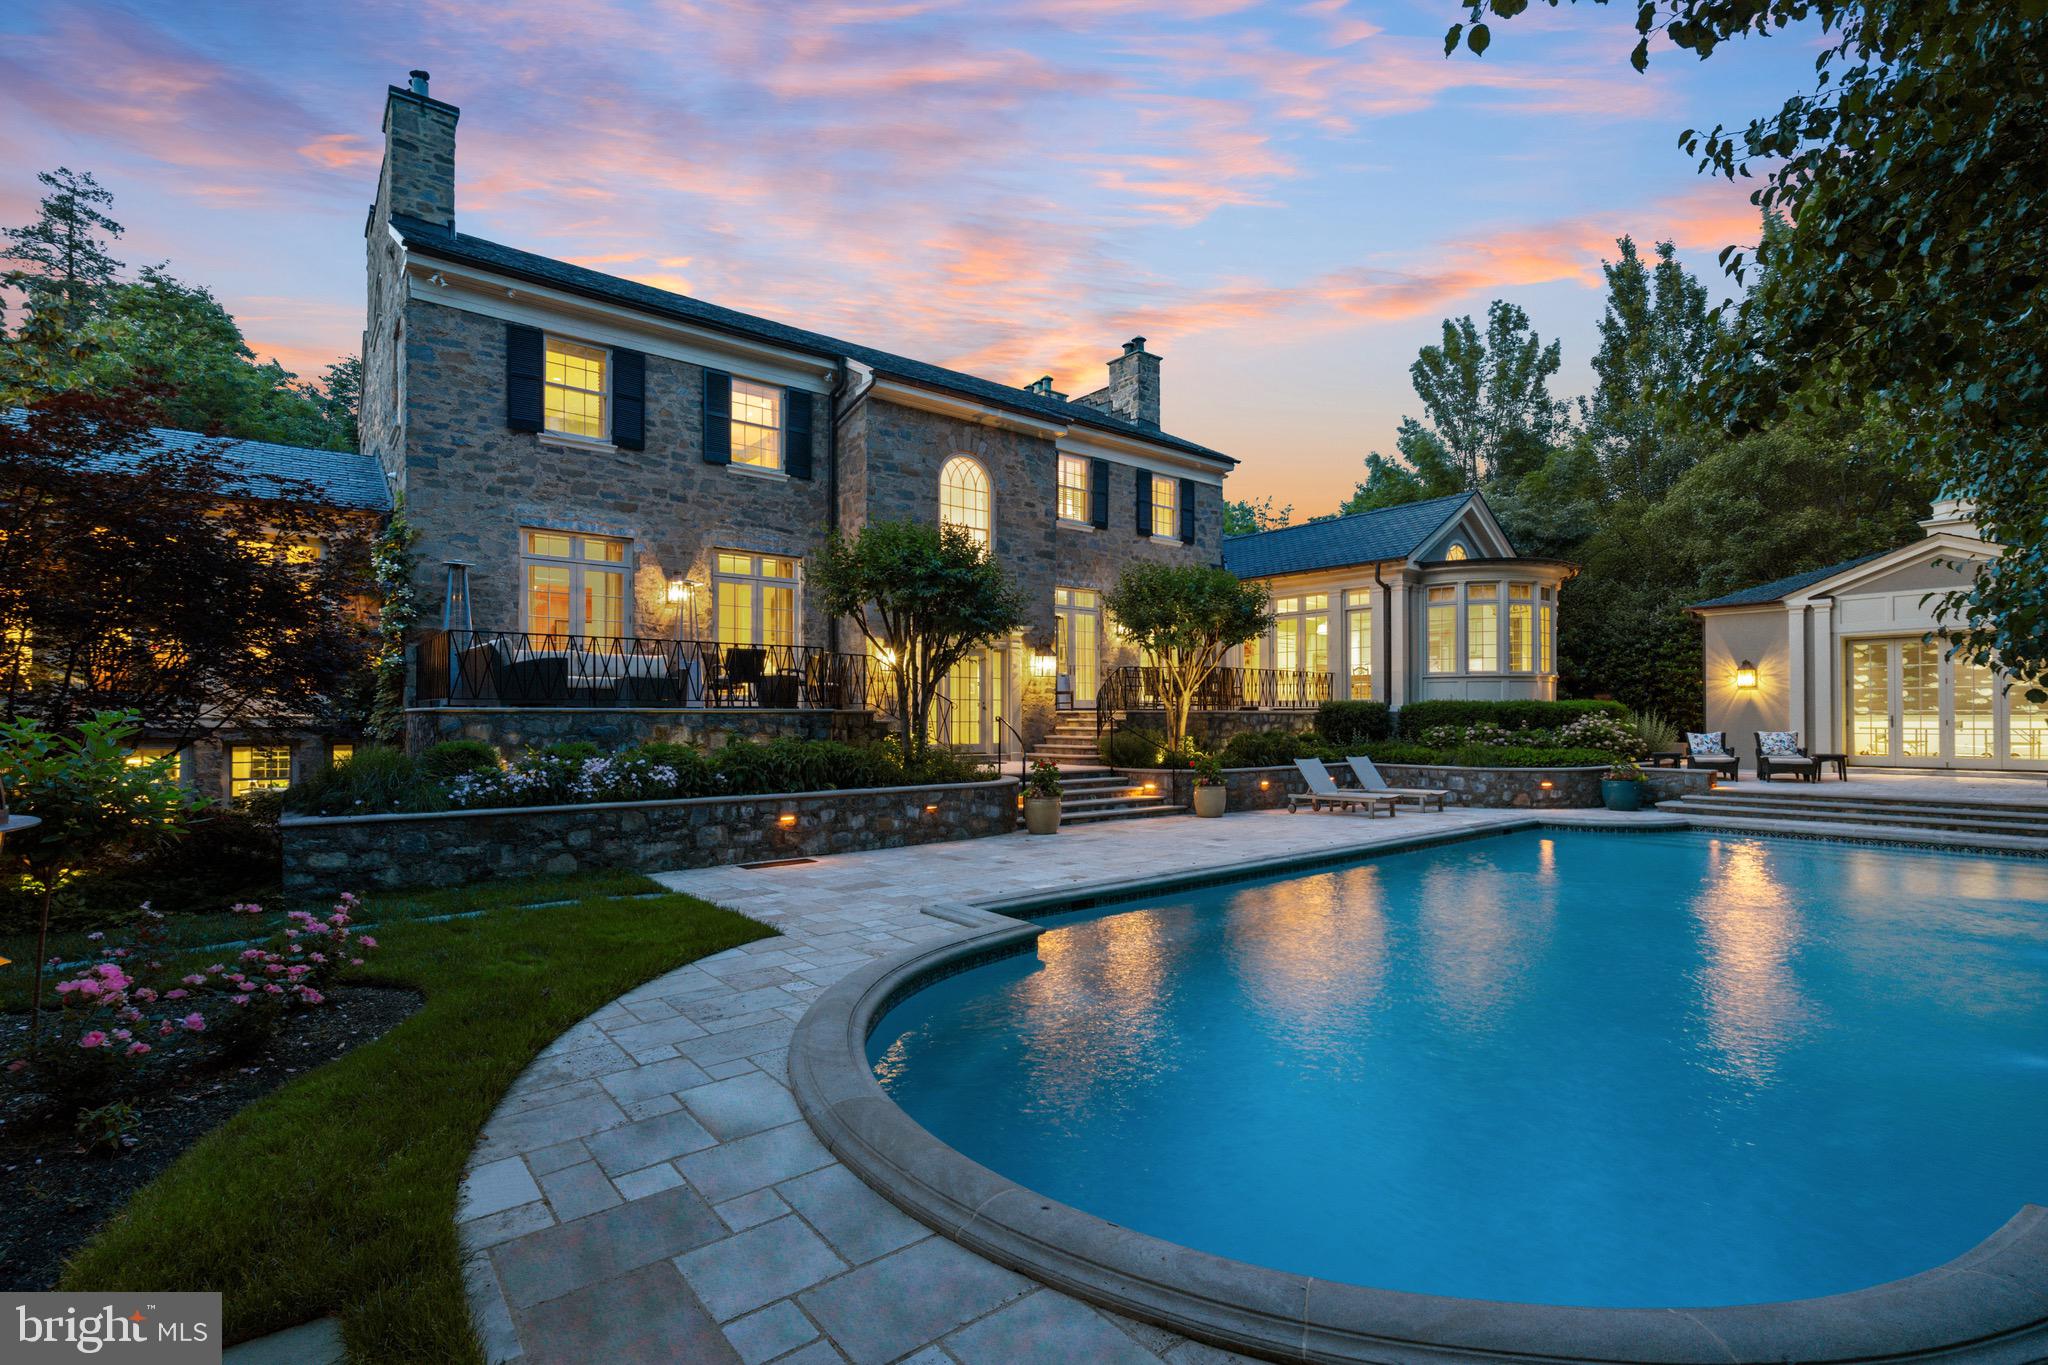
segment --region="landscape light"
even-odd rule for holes
[[[671,578],[667,584],[667,599],[672,605],[687,602],[693,594],[693,586],[687,578]]]
[[[795,825],[797,821],[797,817],[795,813],[791,812],[781,814],[778,818],[778,824],[784,827],[790,827]]]

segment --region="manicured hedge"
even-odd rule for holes
[[[1534,768],[1604,766],[1613,762],[1612,756],[1604,751],[1579,748],[1470,745],[1452,749],[1436,748],[1414,743],[1395,741],[1368,746],[1368,756],[1377,762],[1503,768]]]
[[[1315,729],[1331,743],[1339,746],[1389,739],[1392,735],[1392,715],[1390,707],[1384,702],[1360,700],[1322,702],[1317,711]]]
[[[1631,713],[1621,702],[1592,700],[1535,701],[1432,700],[1411,703],[1402,707],[1397,715],[1400,736],[1411,740],[1430,727],[1445,725],[1466,726],[1489,722],[1509,730],[1555,729],[1586,715],[1605,715],[1627,724]]]

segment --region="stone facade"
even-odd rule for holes
[[[1494,768],[1377,763],[1389,786],[1425,788],[1447,792],[1447,804],[1492,808],[1562,809],[1603,807],[1600,783],[1605,767],[1575,767],[1540,769]],[[1308,788],[1295,766],[1224,770],[1229,810],[1284,809],[1290,793],[1306,794]],[[1645,769],[1650,785],[1644,806],[1708,791],[1712,774],[1701,769]],[[1193,774],[1187,770],[1119,769],[1136,779],[1156,783],[1172,802],[1191,805]],[[1342,786],[1346,776],[1332,768]]]
[[[329,897],[345,891],[459,885],[492,879],[604,869],[673,870],[940,842],[1005,833],[1016,828],[1018,781],[1003,778],[983,782],[917,787],[427,814],[348,817],[288,817],[281,822],[285,892],[296,898]]]
[[[410,709],[406,714],[406,745],[414,753],[441,741],[463,739],[487,742],[509,758],[527,749],[565,741],[588,741],[610,751],[652,741],[690,743],[713,751],[727,744],[788,737],[859,743],[875,741],[888,731],[876,714],[862,710],[743,708],[673,709],[534,707],[518,708],[448,707]]]
[[[1215,751],[1240,733],[1295,732],[1311,728],[1317,712],[1311,710],[1197,710],[1190,713],[1187,733],[1205,750]],[[1163,737],[1166,732],[1165,712],[1158,709],[1129,711],[1122,723],[1123,727],[1147,730]]]

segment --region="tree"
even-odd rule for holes
[[[36,816],[42,824],[8,839],[7,850],[27,863],[40,903],[31,1015],[31,1047],[38,1043],[51,906],[55,891],[69,873],[111,853],[166,843],[182,833],[190,816],[206,804],[206,797],[179,784],[168,762],[138,767],[131,759],[141,720],[134,713],[106,712],[82,722],[72,735],[58,734],[30,719],[0,721],[0,769],[18,811]]]
[[[1294,506],[1290,504],[1276,510],[1273,505],[1274,499],[1269,495],[1263,499],[1226,501],[1224,511],[1223,535],[1228,536],[1247,535],[1281,528],[1290,524]]]
[[[1689,408],[1717,333],[1705,287],[1678,263],[1671,242],[1657,243],[1655,268],[1645,266],[1631,237],[1618,238],[1619,259],[1603,263],[1609,298],[1599,327],[1601,340],[1592,362],[1598,385],[1588,407],[1586,426],[1611,496],[1660,497],[1701,452],[1701,442],[1689,437]]]
[[[335,705],[337,681],[355,674],[366,654],[367,633],[355,605],[367,586],[367,523],[323,503],[311,487],[287,482],[253,500],[220,445],[167,449],[149,434],[157,415],[146,394],[124,389],[104,396],[64,392],[27,406],[16,421],[0,423],[0,643],[0,711],[64,729],[95,711],[133,710],[154,730],[187,741],[226,726],[260,726],[323,719]]]
[[[1543,344],[1522,308],[1500,299],[1490,304],[1487,329],[1482,339],[1471,316],[1443,322],[1442,344],[1424,347],[1409,372],[1440,446],[1462,470],[1467,487],[1477,487],[1488,477],[1512,479],[1541,461],[1564,425],[1565,405],[1550,398],[1547,381],[1561,368],[1560,343]]]
[[[38,179],[50,192],[41,200],[37,222],[0,232],[5,244],[0,256],[21,263],[0,278],[6,286],[24,293],[31,316],[42,316],[66,330],[75,330],[83,321],[97,294],[112,283],[121,266],[108,250],[108,239],[120,236],[124,228],[100,210],[112,205],[112,195],[90,175],[61,167],[53,172],[39,172]]]
[[[1114,588],[1104,597],[1104,607],[1156,671],[1167,714],[1168,740],[1175,753],[1182,748],[1194,699],[1230,649],[1260,635],[1271,621],[1269,593],[1264,585],[1242,581],[1225,569],[1197,565],[1144,563],[1124,567]]]
[[[1397,437],[1398,458],[1389,458],[1373,450],[1366,458],[1367,478],[1337,510],[1337,515],[1349,515],[1464,492],[1468,486],[1465,469],[1444,447],[1437,435],[1412,418],[1402,418]]]
[[[894,684],[905,762],[916,763],[927,749],[929,716],[942,683],[953,666],[1024,624],[1024,602],[1005,571],[966,529],[952,524],[937,527],[906,521],[869,522],[852,540],[834,532],[818,560],[811,580],[828,615],[853,619]]]
[[[1707,174],[1761,176],[1751,202],[1788,220],[1783,233],[1766,237],[1753,260],[1732,246],[1721,259],[1739,281],[1754,264],[1763,276],[1735,310],[1730,340],[1711,357],[1706,381],[1712,406],[1730,422],[1752,430],[1813,400],[1823,377],[1901,413],[1905,450],[1916,470],[1975,503],[1981,529],[2007,551],[1944,609],[1964,655],[2030,679],[2048,674],[2048,481],[2039,477],[2048,434],[2048,184],[2038,150],[2048,141],[2048,9],[2037,3],[1957,5],[1948,0],[1642,0],[1631,63],[1645,69],[1655,34],[1705,59],[1736,36],[1767,36],[1817,18],[1821,42],[1815,86],[1736,130],[1684,131],[1679,142]],[[1484,53],[1492,39],[1484,14],[1513,16],[1527,0],[1465,0],[1468,22],[1451,27],[1445,45]]]

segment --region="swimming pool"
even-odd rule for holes
[[[887,1093],[938,1139],[1023,1186],[1134,1230],[1225,1257],[1340,1282],[1468,1298],[1610,1307],[1752,1303],[1844,1292],[1927,1269],[1973,1247],[2029,1201],[2048,1201],[2048,863],[1727,835],[1526,831],[1378,857],[1352,867],[1191,891],[1059,917],[1030,951],[929,983],[888,1012],[870,1037],[869,1056]]]

